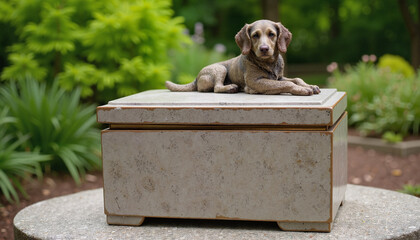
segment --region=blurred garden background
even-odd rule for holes
[[[0,5],[0,213],[4,218],[0,222],[0,236],[12,236],[8,226],[17,210],[32,202],[70,192],[101,186],[100,127],[96,122],[95,107],[113,99],[150,89],[163,88],[166,80],[184,83],[192,81],[203,66],[235,56],[240,53],[233,38],[244,24],[263,18],[281,22],[294,34],[286,56],[287,64],[286,75],[290,77],[302,77],[307,83],[339,89],[348,93],[349,128],[358,135],[379,138],[391,143],[418,138],[420,125],[420,0],[412,0],[172,0],[1,0]],[[398,190],[404,189],[411,194],[420,194],[419,165],[420,154],[402,158],[359,149],[349,149],[349,182]],[[360,165],[351,165],[351,158],[375,166],[353,173]],[[392,185],[383,183],[392,180]]]

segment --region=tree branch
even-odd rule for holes
[[[409,11],[409,9],[406,0],[398,0],[398,4],[404,21],[407,28],[411,36],[415,35],[416,31],[416,27],[413,19]],[[420,0],[417,1],[420,3]]]

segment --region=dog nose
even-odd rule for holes
[[[266,45],[264,45],[260,47],[260,51],[263,53],[267,53],[269,49],[270,48]]]

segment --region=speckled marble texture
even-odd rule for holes
[[[312,125],[332,126],[345,110],[347,104],[345,92],[338,92],[334,89],[321,89],[320,95],[304,96],[280,95],[255,95],[242,93],[232,94],[189,92],[170,92],[166,90],[152,90],[112,101],[106,105],[98,107],[97,112],[98,122],[105,123],[132,124],[191,124],[198,125],[203,124],[214,125]]]
[[[345,194],[347,167],[347,131],[346,94],[335,89],[322,89],[321,94],[312,96],[229,94],[189,92],[179,93],[162,90],[152,90],[112,101],[107,105],[98,107],[98,122],[110,123],[110,129],[102,132],[105,211],[109,224],[140,225],[144,217],[190,218],[203,219],[234,219],[278,222],[281,229],[307,231],[330,231],[332,223]],[[204,129],[193,126],[215,126]]]
[[[335,127],[328,131],[280,131],[180,130],[173,131],[157,130],[107,130],[102,132],[102,143],[103,155],[105,211],[107,215],[129,216],[213,219],[233,219],[287,222],[306,222],[325,223],[329,226],[319,229],[311,224],[302,230],[327,231],[344,196],[347,165],[346,146],[347,115]],[[341,153],[335,159],[333,152]],[[284,229],[294,229],[284,225]]]
[[[178,219],[163,219],[147,218],[141,227],[113,226],[107,225],[105,216],[103,212],[103,189],[92,190],[40,202],[25,208],[16,215],[14,222],[16,240],[41,239],[81,239],[116,240],[147,239],[180,239],[193,240],[214,239],[281,240],[302,239],[325,240],[359,240],[406,239],[415,240],[420,239],[420,198],[415,197],[400,193],[376,188],[348,185],[344,205],[339,209],[332,231],[328,233],[298,232],[285,232],[280,230],[274,222],[267,222],[208,220]]]
[[[108,102],[111,105],[124,105],[147,106],[219,106],[287,106],[296,105],[305,106],[322,105],[337,93],[337,89],[322,89],[321,93],[310,96],[302,96],[286,94],[278,95],[247,94],[242,92],[229,94],[206,92],[171,92],[168,90],[150,90]]]

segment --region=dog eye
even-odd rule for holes
[[[271,32],[267,35],[270,37],[274,37],[276,35],[272,32]]]
[[[256,33],[252,35],[252,38],[257,39],[259,38],[259,35],[260,34]]]

